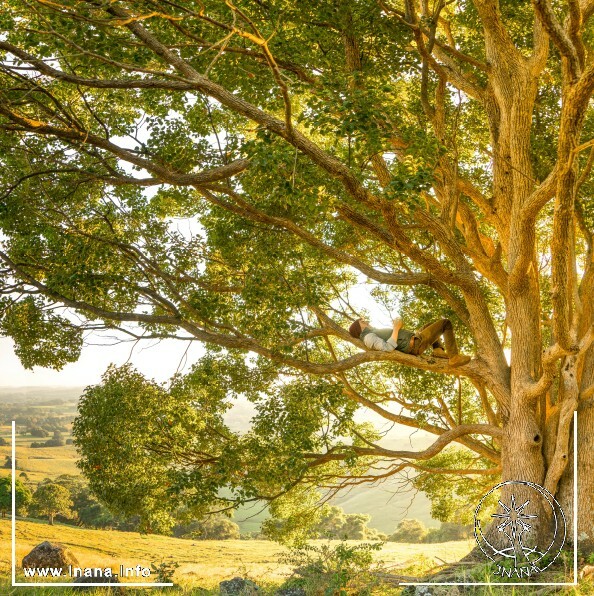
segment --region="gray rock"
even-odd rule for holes
[[[252,580],[236,577],[232,579],[220,582],[219,587],[221,596],[250,596],[260,593],[260,588]]]
[[[45,541],[37,546],[22,559],[22,568],[61,568],[63,573],[68,573],[68,565],[79,566],[79,562],[71,551],[65,546],[59,543],[52,543]]]

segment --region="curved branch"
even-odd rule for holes
[[[162,165],[138,155],[88,131],[70,128],[66,129],[53,126],[17,113],[0,103],[0,113],[19,126],[23,130],[42,135],[50,135],[69,142],[78,142],[100,148],[125,161],[131,163],[157,175],[162,182],[172,184],[185,186],[193,185],[198,187],[220,181],[241,173],[248,168],[250,163],[250,159],[238,159],[228,164],[197,173],[185,173],[177,172]],[[152,184],[154,180],[140,179],[139,184]],[[130,178],[124,181],[131,182]]]
[[[185,320],[180,316],[151,315],[142,313],[125,313],[107,310],[82,301],[71,299],[51,289],[36,279],[20,266],[13,262],[7,254],[0,250],[0,257],[10,268],[16,274],[28,284],[40,290],[48,297],[66,306],[100,319],[124,322],[132,322],[173,326],[184,329],[200,341],[226,348],[252,351],[275,362],[286,365],[313,375],[322,375],[342,372],[368,362],[391,362],[424,370],[447,374],[467,376],[472,379],[483,380],[485,372],[481,363],[477,361],[473,361],[461,367],[452,367],[442,359],[427,359],[410,355],[399,351],[389,352],[369,351],[361,352],[336,362],[320,363],[305,361],[285,355],[273,348],[269,348],[250,338],[212,332],[198,326],[190,321]],[[351,344],[364,348],[364,344],[360,341],[352,338],[345,329],[339,336]]]
[[[425,431],[432,434],[441,435],[449,429],[427,423],[422,425],[418,423],[415,419],[399,414],[392,413],[376,403],[359,394],[350,384],[345,378],[343,382],[345,390],[349,397],[361,405],[373,411],[386,419],[401,425],[410,427]],[[480,442],[465,436],[459,436],[456,441],[479,454],[496,463],[500,463],[500,455]],[[489,425],[493,428],[499,428],[495,425]]]
[[[497,437],[501,437],[503,433],[502,429],[484,424],[471,424],[467,425],[460,425],[453,429],[446,431],[437,438],[435,442],[425,449],[420,451],[409,451],[405,450],[399,451],[383,448],[376,446],[372,448],[355,446],[344,446],[347,453],[331,452],[324,454],[319,454],[305,453],[304,457],[310,459],[316,459],[317,462],[325,463],[326,461],[341,460],[351,457],[353,452],[359,456],[378,456],[397,459],[428,460],[439,453],[452,442],[463,436],[473,434],[487,435]]]
[[[549,0],[533,0],[533,4],[536,12],[549,36],[563,57],[566,58],[572,78],[575,79],[579,76],[581,69],[578,54],[575,47],[570,38],[566,33],[557,19]]]

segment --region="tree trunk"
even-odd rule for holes
[[[502,444],[502,481],[523,481],[542,485],[544,476],[544,460],[542,452],[542,435],[540,431],[533,411],[529,409],[515,406],[513,401],[509,420],[504,425],[504,432]],[[512,494],[516,506],[520,506],[526,502],[530,502],[524,513],[539,516],[529,521],[533,529],[522,537],[524,546],[535,546],[541,541],[537,539],[550,531],[550,520],[546,508],[536,492],[531,487],[515,484],[504,486],[501,492],[502,502],[509,506],[512,502]]]

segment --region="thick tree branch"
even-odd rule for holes
[[[404,450],[400,451],[392,450],[376,446],[372,448],[353,446],[345,446],[346,453],[335,452],[331,452],[324,454],[304,454],[304,457],[317,460],[318,464],[330,461],[343,460],[349,457],[349,451],[359,456],[380,456],[386,458],[420,460],[427,460],[439,453],[452,442],[463,436],[474,434],[502,437],[502,431],[500,428],[482,424],[471,424],[469,425],[461,425],[447,431],[440,435],[433,444],[421,451],[408,451]]]
[[[563,57],[567,60],[572,79],[577,79],[581,71],[580,62],[576,48],[567,34],[557,19],[549,0],[533,0],[535,11],[551,39]]]

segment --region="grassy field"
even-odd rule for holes
[[[291,574],[292,569],[278,561],[280,555],[288,551],[274,542],[256,540],[224,541],[191,541],[156,535],[148,536],[136,533],[81,529],[62,525],[50,526],[46,523],[17,520],[17,564],[36,545],[45,540],[60,542],[71,549],[82,567],[111,567],[116,573],[121,564],[128,567],[139,565],[150,567],[151,563],[176,562],[181,566],[176,570],[175,581],[187,589],[214,588],[220,581],[237,576],[249,577],[260,582],[279,584]],[[470,541],[427,545],[389,543],[376,555],[394,574],[415,567],[433,567],[444,562],[454,562],[466,554],[473,545]],[[10,524],[8,520],[0,520],[0,575],[7,577],[10,573]],[[26,581],[20,572],[21,581]]]
[[[17,435],[16,442],[17,475],[21,472],[25,472],[31,482],[37,483],[46,478],[54,478],[62,474],[72,474],[77,475],[81,473],[76,466],[77,454],[74,445],[66,445],[59,447],[30,448],[32,441],[43,441],[48,440]],[[11,456],[11,445],[0,446],[0,463],[4,461],[6,456]],[[0,427],[0,434],[10,443],[10,427]],[[10,470],[1,469],[0,475],[10,475]]]

